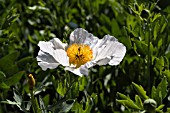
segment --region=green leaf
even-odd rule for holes
[[[143,41],[136,40],[134,41],[137,48],[137,52],[141,54],[147,54],[148,52],[147,53],[148,48],[147,50],[148,45]]]
[[[125,100],[117,100],[117,102],[125,106],[125,107],[129,107],[133,109],[141,110],[142,109],[138,107],[133,101]]]
[[[157,92],[160,92],[161,91],[162,96],[163,100],[166,96],[168,92],[167,88],[168,84],[167,79],[166,77],[163,77],[162,81],[160,83],[157,88]]]
[[[119,26],[116,20],[114,19],[112,19],[111,24],[111,28],[113,36],[115,36],[115,37],[120,35],[121,34]]]
[[[39,97],[39,102],[41,110],[41,113],[47,113],[44,103],[40,95]]]
[[[94,97],[88,97],[86,101],[86,107],[84,112],[86,113],[90,113],[93,106],[94,105],[93,100],[94,99],[96,98]],[[96,96],[95,94],[94,96]]]
[[[81,103],[75,102],[71,110],[72,111],[75,113],[85,113],[85,111],[83,109],[83,105]]]
[[[164,33],[163,32],[167,26],[167,25],[166,21],[161,28],[160,33]]]
[[[97,95],[93,93],[91,96],[87,96],[86,100],[82,99],[80,103],[76,102],[75,103],[72,108],[71,111],[75,113],[91,113],[91,109],[93,108],[94,102],[98,101],[97,100]]]
[[[11,101],[7,99],[6,101],[0,101],[3,103],[14,105],[15,105],[21,110],[23,110],[21,104],[22,106],[22,97],[15,92],[15,89],[14,91],[14,96],[13,97],[15,101]]]
[[[50,97],[50,95],[48,94],[44,96],[43,101],[46,106],[49,105]]]
[[[65,83],[63,83],[60,81],[59,81],[57,89],[57,91],[60,95],[64,97],[65,93],[66,93],[67,89],[65,85]]]
[[[157,38],[157,34],[158,35],[160,28],[159,30],[160,26],[159,24],[155,24],[154,29],[154,34],[153,32],[154,40],[158,39]]]
[[[140,102],[141,100],[137,97],[134,99],[138,98],[136,101],[137,102],[135,103],[136,102],[132,101],[130,98],[123,94],[119,93],[118,94],[121,99],[122,100],[117,100],[117,102],[127,107],[129,107],[135,109],[141,110],[144,108],[140,107],[140,105],[138,106],[136,103],[137,103],[141,103],[140,104],[142,103]]]
[[[18,93],[14,91],[14,96],[13,97],[16,102],[20,105],[21,105],[22,101],[23,100],[21,96],[17,94]]]
[[[38,43],[29,35],[28,34],[28,38],[31,43],[36,44]]]
[[[163,107],[166,105],[162,104],[156,108],[157,113],[158,111],[162,111]]]
[[[151,22],[153,22],[160,17],[161,17],[161,14],[159,13],[157,14],[155,14]]]
[[[75,100],[74,99],[71,99],[67,100],[61,103],[62,104],[57,104],[55,108],[56,108],[55,111],[55,113],[57,112],[60,113],[67,112],[71,109],[74,104]]]
[[[6,13],[4,18],[6,19],[3,19],[3,22],[1,22],[1,28],[4,29],[8,27],[12,24],[18,19],[20,15],[15,12],[17,12],[17,8],[11,7],[13,8],[8,9],[10,10],[7,9],[7,15]]]
[[[9,54],[0,59],[0,70],[4,72],[7,76],[10,76],[16,73],[17,71],[18,73],[18,68],[16,64],[14,63],[17,58],[19,57],[20,53],[16,51],[14,52]]]
[[[135,89],[138,93],[141,98],[145,100],[146,99],[148,99],[148,95],[147,97],[146,92],[141,85],[137,85],[136,83],[132,82],[133,85]]]
[[[17,61],[17,64],[19,68],[23,70],[27,69],[26,63],[27,64],[33,62],[34,59],[30,56],[26,57],[25,57]]]
[[[19,82],[22,77],[25,73],[25,71],[21,71],[8,78],[4,81],[8,86],[14,85],[15,84]]]
[[[170,83],[170,70],[165,70],[163,73],[167,78],[168,83]]]
[[[139,108],[143,109],[143,104],[140,97],[137,95],[135,97],[136,104]]]
[[[5,90],[5,89],[9,89],[11,87],[9,86],[3,82],[1,82],[0,85],[0,89]]]
[[[170,112],[170,107],[168,107],[167,110],[167,112]]]
[[[87,77],[82,76],[84,77],[78,78],[80,79],[79,82],[79,91],[83,91],[87,85],[88,81],[87,83]]]
[[[0,38],[0,44],[1,44],[7,41],[9,39],[5,38]],[[1,36],[1,35],[0,34],[0,36]]]
[[[67,94],[66,92],[65,97],[67,95],[71,97],[71,98],[75,98],[78,97],[79,93],[79,81],[81,78],[78,80],[78,77],[75,77],[77,78],[73,78],[75,79],[70,83],[68,88],[67,89]]]
[[[158,70],[162,70],[164,66],[164,58],[162,57],[160,58],[155,58],[155,66]]]
[[[17,20],[17,17],[18,19],[20,15],[18,14],[13,14],[12,16],[8,18],[4,24],[4,25],[7,24],[9,25],[13,23]]]
[[[151,97],[156,100],[156,96],[155,98],[157,92],[156,91],[156,87],[154,86],[153,85],[151,93]]]
[[[162,104],[162,100],[166,97],[168,92],[167,89],[168,84],[167,79],[166,77],[163,77],[161,81],[157,87],[156,89],[154,85],[152,88],[152,94],[151,92],[152,96],[152,97],[155,101],[156,99],[156,101],[158,104],[158,105]]]
[[[11,101],[7,99],[6,101],[1,101],[1,103],[9,104],[13,105],[17,105],[18,103],[14,101]]]
[[[35,106],[37,107],[34,107],[38,109],[37,110],[36,109],[37,113],[41,113],[41,111],[38,101],[38,100],[35,96],[34,101],[35,99]]]
[[[2,82],[6,77],[5,72],[4,74],[1,70],[0,73],[0,82]]]
[[[123,94],[118,92],[117,94],[118,94],[121,99],[129,100],[130,98]]]

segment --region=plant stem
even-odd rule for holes
[[[151,83],[150,85],[151,80],[149,79],[151,79],[150,75],[151,77],[150,73],[151,59],[150,47],[150,43],[151,39],[150,41],[151,35],[151,28],[149,22],[148,25],[149,23],[148,27],[149,31],[148,44],[148,54],[147,65],[147,69],[148,83],[148,94],[150,95],[151,90],[150,86],[151,88]]]
[[[33,111],[34,113],[38,113],[37,110],[36,104],[34,98],[33,90],[30,90],[31,96],[31,100]]]
[[[0,100],[4,100],[4,96],[3,93],[0,93]],[[5,103],[4,105],[4,110],[7,112],[8,111]],[[2,105],[1,103],[0,107],[0,109]],[[3,109],[1,109],[0,112],[3,112],[1,110]]]
[[[76,77],[72,82],[70,81],[70,77],[69,76],[69,81],[70,83],[71,82],[67,90],[64,96],[65,99],[66,97],[66,96],[69,92],[70,91],[72,86],[77,82],[79,77]]]

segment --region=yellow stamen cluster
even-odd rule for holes
[[[67,50],[67,55],[69,58],[69,63],[74,65],[77,67],[75,68],[79,68],[82,64],[83,65],[89,61],[93,58],[93,53],[91,49],[88,45],[84,44],[72,44]]]

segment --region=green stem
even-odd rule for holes
[[[37,110],[36,104],[34,98],[33,90],[30,91],[31,95],[31,100],[33,111],[34,113],[38,113]]]
[[[76,77],[72,82],[70,81],[70,77],[69,76],[69,81],[70,83],[71,82],[67,90],[64,96],[65,99],[66,97],[66,96],[69,92],[70,91],[72,86],[77,82],[79,77]]]
[[[4,98],[4,94],[2,93],[0,93],[0,100],[6,100]],[[7,112],[8,111],[5,103],[4,106],[3,106],[5,111]],[[0,109],[2,105],[1,103],[0,107]],[[0,112],[3,112],[1,110],[3,109],[1,109]]]
[[[151,77],[150,73],[151,59],[150,47],[150,43],[151,39],[150,41],[151,35],[151,28],[149,24],[148,27],[149,31],[148,44],[148,55],[147,64],[147,68],[148,82],[148,92],[150,96],[151,87],[151,83],[150,85],[151,79],[150,75]]]

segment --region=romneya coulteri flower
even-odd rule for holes
[[[114,65],[118,65],[122,60],[125,55],[126,51],[126,49],[124,45],[118,41],[115,37],[108,35],[106,35],[101,39],[98,38],[85,30],[81,28],[77,28],[71,33],[69,38],[70,40],[69,44],[65,43],[63,43],[57,38],[55,38],[47,42],[43,41],[39,41],[38,45],[40,48],[37,58],[38,64],[44,71],[48,69],[52,69],[56,68],[60,65],[64,66],[66,70],[70,71],[77,75],[81,76],[84,75],[88,75],[88,68],[92,67],[96,65],[107,65],[105,64]]]

